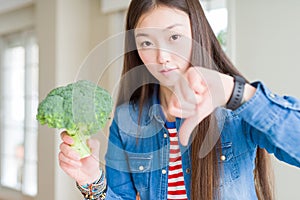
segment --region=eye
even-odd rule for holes
[[[170,39],[170,40],[174,41],[177,40],[181,38],[181,35],[177,34],[175,34],[171,36]]]
[[[145,41],[141,43],[140,42],[140,47],[144,48],[147,47],[151,46],[153,44],[149,41]]]

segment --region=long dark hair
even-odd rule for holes
[[[226,74],[235,75],[241,75],[239,71],[235,68],[223,51],[210,26],[206,18],[202,8],[198,0],[132,0],[128,10],[126,22],[125,49],[124,62],[122,74],[123,78],[119,93],[118,104],[130,101],[137,105],[141,114],[141,109],[145,102],[153,95],[154,79],[150,73],[146,70],[139,70],[138,76],[129,76],[126,74],[136,67],[144,66],[138,54],[135,41],[133,29],[136,28],[138,21],[143,14],[158,6],[166,6],[183,11],[188,14],[191,22],[192,37],[195,42],[192,50],[191,63],[195,66],[203,66]],[[219,184],[220,174],[218,165],[217,150],[220,145],[220,141],[217,143],[209,154],[203,158],[199,158],[199,151],[204,139],[207,134],[217,132],[217,123],[213,115],[210,115],[199,124],[194,130],[192,135],[193,139],[192,146],[192,164],[191,199],[196,200],[209,200],[216,199]],[[261,200],[274,200],[272,184],[268,171],[269,161],[268,154],[262,149],[258,149],[256,158],[255,179],[257,196]],[[140,86],[133,92],[128,92],[128,88],[136,87],[137,81]]]

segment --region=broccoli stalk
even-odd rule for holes
[[[86,142],[93,134],[95,134],[104,127],[108,120],[113,106],[112,98],[108,92],[90,81],[85,80],[81,80],[69,85],[53,89],[39,105],[38,108],[37,119],[41,125],[48,124],[49,127],[54,128],[65,129],[69,135],[73,138],[74,142],[72,146],[80,155],[82,158],[90,155],[90,150]]]

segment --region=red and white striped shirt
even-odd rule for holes
[[[182,163],[181,154],[179,146],[177,132],[176,128],[175,123],[168,122],[167,121],[166,126],[168,130],[170,138],[170,148],[169,163],[168,184],[168,190],[167,199],[170,200],[188,200],[187,197],[182,167]]]

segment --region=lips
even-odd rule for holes
[[[164,67],[161,71],[160,69],[160,73],[167,73],[173,71],[177,69],[177,67],[171,66],[164,66]]]
[[[164,73],[172,71],[176,69],[177,68],[173,68],[169,69],[164,69],[159,72]]]

